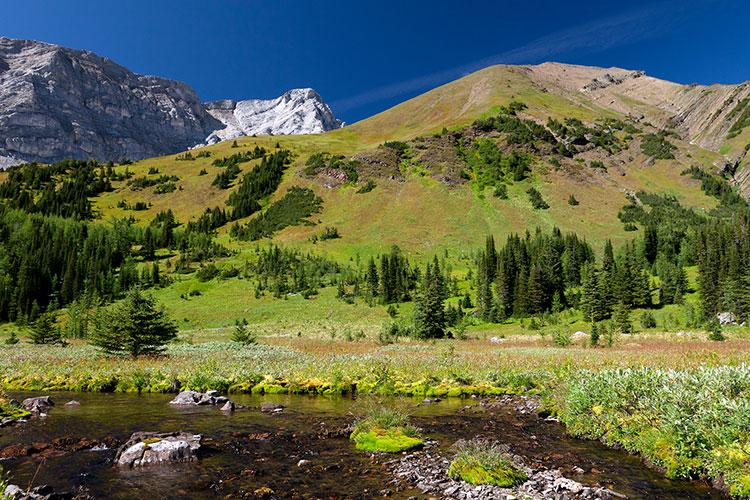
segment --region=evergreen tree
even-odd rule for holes
[[[33,344],[64,344],[60,328],[56,324],[56,314],[52,312],[46,312],[39,315],[37,319],[33,322],[30,333],[30,338]]]
[[[109,354],[129,354],[134,357],[141,355],[151,355],[163,352],[167,343],[175,339],[177,335],[177,326],[157,304],[154,298],[145,294],[136,288],[129,292],[124,300],[100,311],[95,320],[94,328],[91,337],[91,343]]]
[[[442,338],[445,333],[445,328],[446,322],[444,304],[444,293],[440,269],[436,260],[433,266],[427,264],[421,288],[414,305],[414,327],[416,337],[425,339],[434,338]]]
[[[11,332],[9,336],[5,341],[6,346],[7,345],[14,345],[18,343],[19,341],[16,330],[11,330]]]
[[[626,303],[621,301],[616,306],[613,312],[612,320],[614,329],[623,334],[630,334],[634,332],[630,318],[630,310]]]
[[[590,345],[593,347],[597,346],[599,343],[600,338],[600,334],[599,327],[597,323],[592,323],[591,327],[590,340]]]
[[[720,322],[715,318],[709,322],[708,326],[709,332],[708,339],[714,341],[724,341],[725,337],[723,334]]]
[[[656,260],[658,249],[658,237],[656,227],[649,223],[644,230],[644,256],[649,264],[653,264]]]
[[[236,320],[234,329],[231,338],[233,342],[238,343],[242,345],[249,345],[257,343],[257,336],[250,331],[247,320],[244,317],[240,320]]]

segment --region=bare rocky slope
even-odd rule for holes
[[[260,135],[290,135],[320,133],[343,127],[343,122],[337,120],[329,107],[315,90],[308,88],[301,88],[288,91],[278,98],[266,100],[254,99],[238,101],[226,100],[213,101],[206,103],[206,108],[209,113],[224,124],[226,128],[213,132],[204,142],[210,144],[243,136]]]
[[[195,92],[185,84],[157,77],[138,75],[111,61],[90,52],[70,49],[45,43],[0,38],[0,156],[6,157],[6,162],[18,160],[48,162],[57,161],[65,158],[136,159],[178,151],[199,142],[222,124],[207,113]]]
[[[724,155],[725,164],[716,167],[730,169],[733,173],[746,163],[747,144],[750,139],[742,140],[744,135],[750,128],[741,127],[743,118],[747,120],[750,113],[750,82],[728,85],[683,85],[651,77],[642,72],[615,68],[602,68],[553,63],[546,63],[540,65],[523,67],[533,81],[548,91],[576,100],[587,106],[595,105],[607,109],[647,119],[657,127],[674,129],[686,140],[708,150],[719,151]],[[748,176],[737,177],[739,185],[750,194],[750,185],[740,181]]]
[[[178,152],[199,144],[255,134],[296,134],[317,133],[343,126],[313,89],[295,89],[274,100],[221,101],[204,104],[192,88],[182,82],[134,73],[108,59],[87,51],[71,49],[41,42],[0,38],[0,168],[24,161],[53,162],[67,158],[108,160],[139,159]]]

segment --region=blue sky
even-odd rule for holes
[[[135,71],[178,79],[192,85],[203,99],[273,97],[292,87],[311,86],[318,90],[341,118],[350,123],[475,70],[493,63],[535,63],[551,60],[573,63],[641,69],[654,76],[684,83],[731,83],[750,79],[750,12],[741,0],[681,0],[655,2],[559,1],[397,1],[185,0],[74,1],[70,0],[0,0],[0,36],[41,40],[91,50],[116,61]]]

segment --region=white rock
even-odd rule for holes
[[[260,135],[290,135],[319,133],[343,127],[343,122],[335,118],[331,110],[315,90],[308,88],[292,89],[276,99],[264,100],[256,99],[244,100],[236,102],[231,100],[213,101],[206,103],[206,109],[212,116],[223,123],[227,127],[210,134],[205,140],[206,145],[243,136]]]

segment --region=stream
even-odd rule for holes
[[[280,395],[276,396],[231,395],[234,402],[245,407],[229,414],[213,406],[177,407],[168,403],[175,395],[153,394],[48,393],[56,403],[47,416],[0,429],[0,464],[12,482],[24,488],[46,484],[58,491],[82,491],[95,498],[196,498],[252,496],[258,488],[270,488],[276,497],[317,498],[369,498],[388,494],[393,498],[426,497],[410,486],[395,487],[388,463],[399,456],[374,456],[354,450],[347,429],[368,398],[359,399]],[[587,485],[600,485],[631,498],[685,499],[726,498],[704,482],[674,481],[645,466],[640,459],[595,442],[568,438],[561,424],[544,420],[533,413],[521,413],[508,403],[481,404],[479,399],[447,399],[436,404],[418,405],[419,400],[391,398],[390,403],[409,410],[413,423],[447,455],[455,440],[482,437],[505,443],[532,466],[561,470],[565,476]],[[134,469],[117,468],[112,464],[118,447],[135,431],[186,431],[203,435],[199,461]],[[258,411],[263,401],[283,404],[286,410],[275,415]],[[18,400],[42,394],[11,393]],[[64,406],[70,400],[80,401],[80,406]],[[86,440],[85,449],[75,451],[82,440]]]

